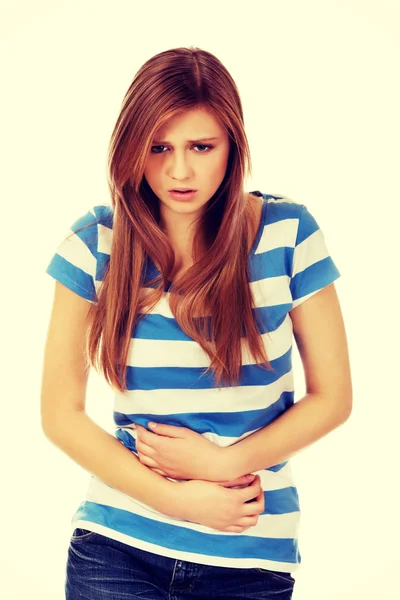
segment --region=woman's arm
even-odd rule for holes
[[[271,423],[230,446],[218,447],[203,436],[184,428],[163,425],[157,426],[160,433],[160,440],[140,426],[140,439],[147,440],[145,451],[142,443],[137,443],[138,454],[142,463],[161,475],[181,479],[202,479],[210,481],[220,481],[224,479],[231,479],[276,465],[286,460],[307,446],[319,439],[344,422],[348,415],[337,410],[344,398],[317,394],[307,394]],[[179,430],[182,437],[166,437],[173,434],[172,429]]]
[[[84,468],[118,490],[143,502],[171,516],[177,516],[172,499],[175,492],[174,483],[143,467],[138,460],[121,442],[94,423],[85,412],[86,394],[88,371],[85,358],[87,327],[87,314],[91,304],[56,280],[55,294],[45,347],[42,379],[41,402],[42,428],[46,437]]]
[[[349,354],[343,317],[335,287],[332,283],[297,306],[290,312],[294,335],[303,365],[307,391],[306,395],[270,425],[229,448],[230,455],[228,463],[234,468],[226,470],[227,477],[235,477],[242,472],[247,472],[272,466],[286,460],[302,449],[319,439],[343,423],[349,418],[352,408],[352,387]]]
[[[242,472],[248,472],[272,466],[286,460],[302,449],[324,436],[347,420],[352,411],[352,385],[349,355],[345,329],[339,301],[333,282],[297,306],[290,313],[297,345],[304,369],[307,394],[272,423],[227,449],[230,456],[225,458],[230,466],[225,472],[227,477],[236,477]]]

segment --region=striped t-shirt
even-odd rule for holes
[[[293,329],[289,311],[338,278],[341,274],[329,254],[323,233],[307,207],[283,196],[254,192],[263,204],[260,226],[249,256],[249,280],[255,303],[253,309],[273,371],[261,369],[246,351],[242,356],[242,371],[238,386],[214,387],[212,372],[201,376],[210,364],[210,359],[200,346],[179,327],[169,307],[169,287],[150,312],[140,320],[134,331],[128,356],[127,375],[128,391],[114,395],[115,436],[135,454],[135,431],[128,426],[136,422],[147,428],[149,421],[191,428],[219,446],[226,447],[266,426],[294,403],[294,380],[292,368]],[[241,568],[260,568],[292,572],[300,566],[301,558],[298,543],[300,508],[297,490],[292,474],[290,460],[259,471],[265,498],[265,508],[256,525],[240,533],[224,532],[182,519],[169,517],[102,482],[98,477],[91,475],[86,496],[72,517],[71,528],[85,528],[146,551],[173,558],[210,565]],[[113,208],[110,204],[95,205],[74,222],[65,237],[90,222],[94,225],[61,242],[46,269],[47,273],[90,302],[96,302],[110,255],[113,231]],[[143,287],[159,273],[153,262],[148,259]]]

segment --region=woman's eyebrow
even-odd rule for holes
[[[187,140],[188,143],[200,143],[208,141],[215,140],[219,139],[219,137],[203,137],[205,138],[200,138],[196,140]],[[164,140],[153,140],[153,143],[158,144],[167,144],[171,145],[171,142]]]

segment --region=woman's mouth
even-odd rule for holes
[[[169,194],[173,199],[178,200],[190,200],[194,197],[197,192],[197,190],[189,190],[185,191],[173,190],[169,190]]]

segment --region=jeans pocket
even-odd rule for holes
[[[265,569],[261,568],[256,568],[256,572],[263,573],[270,576],[275,577],[275,579],[279,579],[279,580],[291,585],[294,586],[295,580],[291,575],[289,572],[283,572],[272,570]]]
[[[86,541],[98,535],[96,532],[90,531],[86,529],[80,528],[76,528],[73,532],[71,539],[72,542]]]

